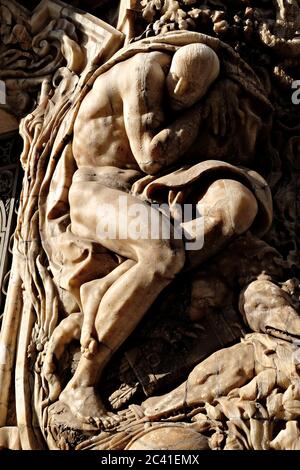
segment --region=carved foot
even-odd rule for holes
[[[80,387],[76,388],[72,387],[67,387],[60,395],[59,400],[68,406],[72,414],[84,423],[91,424],[100,429],[106,430],[112,428],[119,423],[118,416],[106,410],[94,387]]]

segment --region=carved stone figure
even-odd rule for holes
[[[299,441],[299,282],[291,269],[296,258],[295,250],[284,251],[282,230],[291,235],[295,228],[285,215],[282,188],[293,194],[293,178],[284,187],[279,170],[280,134],[288,131],[279,122],[278,90],[273,95],[268,62],[254,64],[240,41],[247,40],[249,49],[253,30],[265,48],[270,46],[269,36],[280,34],[285,49],[278,46],[278,66],[284,71],[281,54],[287,54],[291,73],[296,63],[294,51],[297,46],[295,12],[299,9],[295,3],[276,2],[277,20],[270,23],[267,9],[241,6],[238,15],[233,4],[225,11],[181,1],[121,1],[115,26],[58,1],[42,1],[32,13],[14,1],[0,0],[0,13],[7,26],[2,28],[0,53],[7,94],[7,106],[0,111],[0,132],[19,118],[24,147],[21,157],[24,177],[14,244],[12,266],[0,342],[0,447],[30,449],[180,449],[184,443],[185,449],[299,449]],[[290,131],[288,158],[292,165],[296,136]],[[106,21],[117,16],[113,6],[105,14]],[[183,217],[185,207],[191,207],[190,217]],[[243,14],[241,30],[236,18]],[[12,117],[4,123],[4,112]]]

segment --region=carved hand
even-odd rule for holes
[[[239,106],[239,89],[237,84],[230,80],[226,79],[216,84],[208,95],[204,108],[204,113],[203,117],[208,120],[210,129],[217,136],[224,137],[228,134],[236,129],[237,125],[244,125],[245,117]]]
[[[177,119],[174,122],[154,136],[150,144],[150,153],[154,161],[160,164],[162,168],[171,165],[183,157],[194,142],[197,136],[202,119],[203,111],[203,106],[200,102],[187,110]]]

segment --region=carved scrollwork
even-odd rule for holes
[[[14,143],[14,138],[10,139],[0,140],[0,261],[0,282],[1,292],[0,296],[1,304],[1,309],[3,312],[4,304],[3,294],[6,295],[4,284],[8,282],[8,272],[10,264],[9,241],[13,231],[15,223],[15,213],[14,213],[18,179],[19,171],[19,167],[17,149]]]

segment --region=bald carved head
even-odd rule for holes
[[[194,43],[182,47],[177,50],[173,57],[170,69],[166,82],[170,101],[170,105],[173,110],[178,110],[187,108],[191,106],[201,99],[205,94],[209,87],[219,75],[220,67],[218,56],[211,48],[204,44]]]

